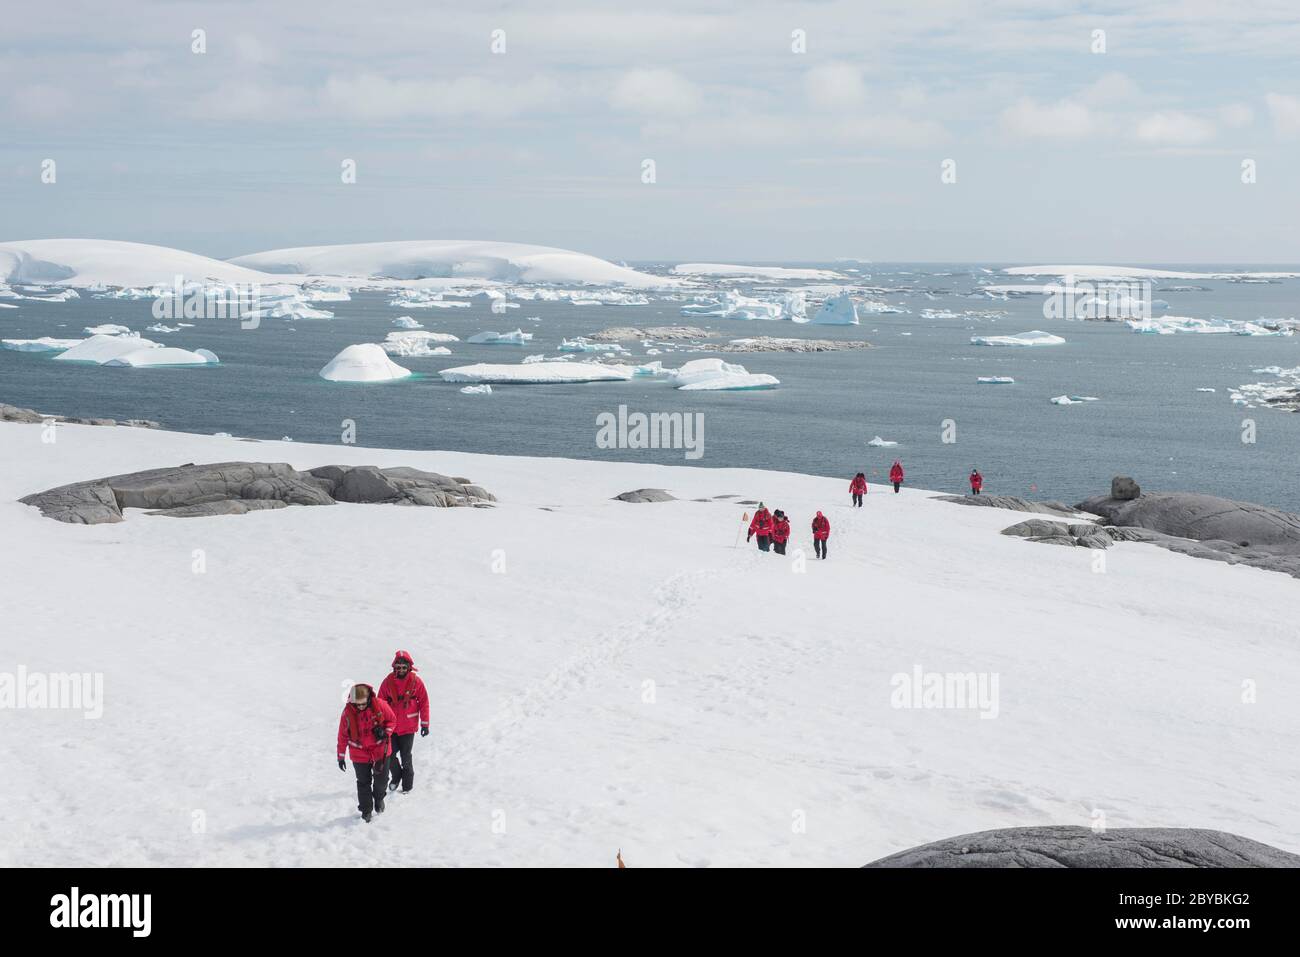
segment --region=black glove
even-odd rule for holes
[[[420,732],[420,737],[427,737],[429,733],[429,726],[422,726]]]
[[[753,532],[752,531],[747,534],[747,543],[751,540],[753,536]]]
[[[387,730],[382,726],[376,726],[374,729],[374,737],[377,742],[382,742],[385,738],[387,734]]]
[[[346,771],[346,765],[345,758],[339,756],[338,761],[338,766],[341,771]]]

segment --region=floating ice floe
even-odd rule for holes
[[[459,341],[456,336],[443,333],[411,330],[390,332],[381,346],[387,354],[410,358],[426,357],[451,354],[450,350],[443,346],[436,346],[432,343]]]
[[[314,308],[296,294],[292,294],[260,308],[244,312],[242,318],[250,319],[279,318],[297,320],[332,319],[335,313]]]
[[[324,302],[351,301],[351,295],[348,289],[340,285],[318,282],[307,283],[302,287],[301,294],[305,300],[313,302]]]
[[[577,337],[573,340],[563,339],[559,347],[559,352],[606,353],[627,353],[627,349],[616,343],[599,343],[593,342],[584,337]]]
[[[129,334],[131,331],[128,327],[117,324],[102,324],[97,326],[87,327],[83,330],[88,334],[92,336],[99,335],[107,335],[112,336]]]
[[[494,331],[484,331],[469,337],[466,341],[473,344],[491,344],[522,345],[532,340],[534,333],[526,333],[517,328],[514,332],[500,334]]]
[[[470,385],[462,387],[459,392],[463,394],[474,395],[486,395],[492,393],[492,389],[490,384],[485,383],[477,385]]]
[[[161,366],[194,366],[219,364],[219,358],[209,350],[199,349],[192,351],[173,347],[142,348],[110,359],[101,364],[111,367],[130,367],[137,368]]]
[[[163,348],[160,344],[137,336],[96,334],[71,347],[54,357],[54,361],[79,362],[102,365],[112,360],[142,349],[154,349]]]
[[[744,296],[734,290],[727,290],[722,301],[700,301],[682,306],[679,312],[683,315],[698,317],[710,317],[746,320],[775,320],[781,318],[785,308],[782,302],[777,302]]]
[[[1034,330],[1025,333],[1003,336],[973,336],[970,341],[973,345],[990,346],[1023,347],[1045,346],[1064,344],[1066,340],[1060,337],[1038,330]]]
[[[868,446],[884,448],[885,447],[894,447],[899,445],[898,441],[886,440],[877,435],[866,443]]]
[[[345,348],[320,370],[319,376],[329,381],[348,382],[381,382],[401,380],[412,375],[411,371],[394,363],[380,345],[372,343],[350,345]]]
[[[158,323],[153,325],[148,326],[145,331],[151,332],[168,334],[180,331],[181,326],[168,326],[162,323]]]
[[[905,314],[908,310],[875,300],[867,299],[858,305],[859,314],[873,315],[896,314]]]
[[[0,346],[7,350],[23,352],[62,352],[86,340],[80,339],[59,339],[47,337],[42,337],[35,339],[8,339],[0,340]]]
[[[1300,366],[1287,369],[1276,365],[1252,370],[1258,374],[1267,374],[1275,377],[1275,381],[1261,382],[1246,384],[1230,391],[1230,398],[1234,404],[1252,407],[1259,405],[1292,412],[1300,411]]]
[[[921,311],[920,317],[926,319],[958,319],[963,317],[959,314],[946,309],[932,309],[928,308]]]
[[[815,324],[848,325],[857,325],[859,321],[857,308],[852,298],[846,292],[827,296],[818,310],[810,320],[804,320]]]
[[[1014,378],[1005,376],[989,376],[987,377],[978,377],[977,382],[981,384],[1014,384]]]
[[[1199,387],[1195,390],[1198,392],[1209,393],[1215,393],[1216,389],[1212,387]]]
[[[446,381],[453,382],[504,384],[546,384],[583,383],[607,381],[625,381],[632,378],[632,373],[625,368],[615,367],[595,362],[576,362],[572,361],[554,362],[539,362],[512,364],[481,363],[442,370],[439,375]]]
[[[720,391],[766,389],[779,385],[779,380],[770,375],[750,373],[745,367],[715,358],[691,360],[670,375],[675,387],[682,391]]]
[[[1080,404],[1088,402],[1099,401],[1098,397],[1062,395],[1050,399],[1051,404],[1062,405]]]
[[[392,324],[400,329],[415,330],[423,328],[422,324],[410,316],[402,316],[392,320]]]

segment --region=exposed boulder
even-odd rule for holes
[[[676,501],[675,497],[663,489],[645,488],[622,493],[615,496],[613,500],[635,503],[646,503]]]
[[[1093,498],[1078,504],[1080,510],[1099,515],[1110,525],[1145,528],[1172,536],[1204,542],[1219,540],[1261,552],[1300,557],[1300,515],[1273,508],[1196,493],[1146,493],[1135,499]]]
[[[1111,483],[1111,498],[1118,500],[1130,500],[1137,499],[1141,493],[1140,487],[1136,481],[1130,477],[1124,476],[1114,476]]]
[[[24,423],[40,423],[50,420],[65,424],[79,424],[111,427],[120,425],[129,427],[150,428],[156,429],[161,427],[158,422],[144,419],[130,419],[119,422],[110,418],[84,418],[45,414],[33,410],[0,403],[0,421],[6,421]]]
[[[935,498],[942,501],[974,506],[1002,508],[1018,511],[1057,515],[1073,517],[1077,510],[1062,503],[1053,501],[1037,502],[1013,496],[991,495],[942,495]]]
[[[1300,867],[1300,856],[1240,836],[1216,830],[1181,828],[1122,828],[1097,832],[1080,826],[1044,826],[991,830],[954,837],[902,851],[865,865],[870,868],[1159,868]]]
[[[442,475],[404,467],[381,469],[370,466],[325,466],[302,473],[283,463],[230,462],[204,465],[191,464],[126,474],[68,485],[24,497],[21,502],[39,508],[45,516],[69,523],[92,524],[122,521],[124,508],[143,508],[150,514],[181,517],[241,514],[252,510],[297,505],[331,505],[338,501],[357,503],[388,503],[438,507],[479,506],[495,501],[494,496],[478,486],[463,484]]]
[[[1030,519],[1016,524],[1002,530],[1001,534],[1005,535],[1031,538],[1048,537],[1070,537],[1070,528],[1066,523],[1041,519]]]

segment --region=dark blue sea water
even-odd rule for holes
[[[704,413],[704,456],[693,465],[783,469],[845,478],[860,470],[880,482],[895,456],[904,461],[910,485],[961,492],[972,466],[984,473],[987,492],[1074,501],[1104,491],[1114,473],[1131,474],[1150,489],[1191,489],[1300,510],[1300,414],[1233,406],[1228,390],[1270,377],[1251,371],[1264,366],[1300,367],[1300,337],[1260,338],[1230,335],[1137,336],[1121,324],[1044,319],[1040,297],[995,302],[971,297],[978,281],[1034,282],[987,275],[976,266],[862,265],[862,283],[895,289],[876,298],[911,310],[910,314],[867,316],[858,328],[681,317],[680,302],[654,300],[651,306],[583,306],[527,301],[505,315],[492,315],[481,297],[468,310],[403,309],[390,306],[388,292],[359,292],[351,302],[319,304],[337,315],[333,320],[264,320],[255,331],[213,319],[171,335],[149,334],[151,302],[90,298],[63,303],[20,301],[18,310],[0,310],[0,337],[80,337],[84,326],[116,321],[167,345],[214,350],[222,362],[214,368],[119,369],[53,362],[48,356],[0,350],[0,401],[61,414],[153,418],[176,430],[327,443],[340,441],[342,420],[356,421],[358,445],[688,464],[680,450],[604,450],[596,447],[596,416],[625,404],[631,411]],[[439,369],[481,361],[514,362],[533,352],[554,354],[560,340],[614,325],[700,324],[729,337],[763,335],[867,339],[876,349],[820,354],[762,353],[725,357],[781,379],[779,389],[741,393],[689,393],[649,380],[591,385],[495,386],[492,396],[467,396],[436,376]],[[316,373],[347,344],[382,341],[402,314],[463,338],[483,329],[532,331],[537,338],[527,347],[451,344],[452,357],[395,360],[421,375],[392,385],[354,385],[325,382]],[[1295,316],[1300,280],[1254,286],[1202,279],[1155,282],[1171,314],[1248,320]],[[971,335],[1005,335],[1033,329],[1048,330],[1068,340],[1063,346],[1023,349],[973,347]],[[1005,309],[1012,315],[994,320],[922,319],[921,309]],[[1101,401],[1062,407],[1047,401],[1062,393],[1097,396]],[[1014,386],[978,385],[976,377],[1012,375]],[[708,352],[655,356],[674,366]],[[945,419],[956,421],[956,443],[940,441]],[[1256,442],[1241,441],[1245,418],[1256,420]],[[1208,292],[1164,292],[1161,286],[1206,285]],[[896,448],[871,448],[866,443],[875,435],[900,443]],[[631,342],[635,361],[647,361]]]

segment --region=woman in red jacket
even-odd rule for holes
[[[850,492],[852,497],[853,505],[857,507],[861,507],[863,503],[863,496],[867,493],[868,488],[864,473],[860,472],[851,480],[850,487]]]
[[[772,515],[761,501],[757,510],[750,524],[747,541],[757,535],[759,551],[770,551],[770,545],[773,521]]]
[[[983,482],[982,476],[977,469],[972,469],[969,480],[972,495],[980,495]]]
[[[395,714],[396,724],[392,737],[392,759],[390,763],[391,780],[388,786],[393,791],[401,784],[403,794],[412,791],[414,776],[412,750],[417,724],[422,738],[429,734],[429,702],[426,688],[420,677],[415,674],[416,669],[408,652],[400,650],[395,653],[392,663],[392,671],[380,685],[379,698],[390,705]]]
[[[356,684],[352,688],[340,719],[337,738],[338,766],[341,771],[346,771],[345,752],[352,760],[356,776],[358,808],[365,822],[371,822],[372,810],[383,814],[388,775],[387,771],[390,743],[389,738],[396,724],[394,711],[376,696],[372,687],[365,684]]]
[[[893,484],[895,493],[898,493],[901,485],[904,479],[904,471],[899,460],[895,460],[889,472],[889,479]]]
[[[830,530],[830,523],[819,510],[812,522],[812,529],[815,551],[818,558],[823,559],[827,558],[827,549]]]
[[[786,555],[786,544],[790,538],[791,529],[789,520],[783,511],[777,510],[774,516],[772,534],[773,550],[779,554]]]

